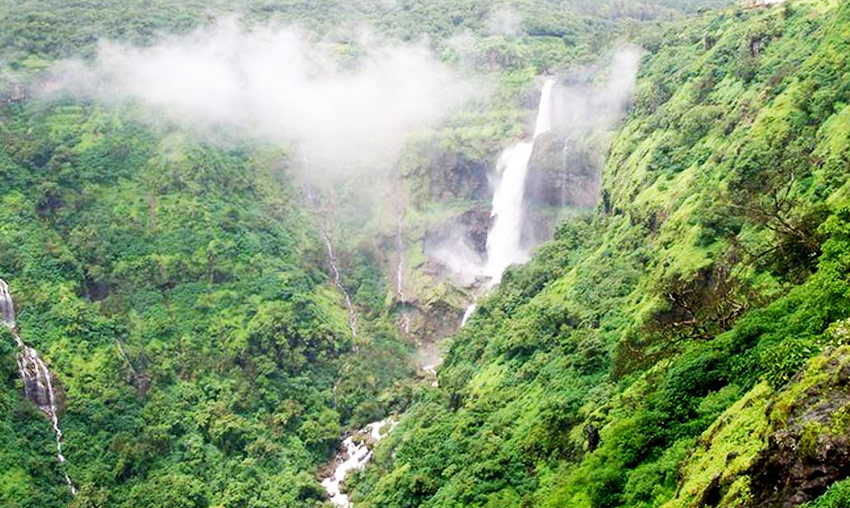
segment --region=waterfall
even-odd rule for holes
[[[348,321],[353,338],[357,338],[357,314],[351,298],[348,292],[344,286],[341,279],[341,275],[330,237],[320,218],[318,229],[324,243],[331,271],[332,279],[334,284],[343,295],[349,316]],[[309,184],[304,187],[308,207],[321,207],[321,195]],[[305,155],[303,159],[305,169],[309,163]],[[354,347],[356,350],[356,342]]]
[[[439,387],[438,375],[437,371],[438,367],[442,364],[442,359],[439,359],[436,363],[425,365],[422,368],[423,371],[430,376],[434,378],[431,384],[432,387]]]
[[[343,442],[344,451],[336,457],[336,465],[332,474],[322,480],[321,484],[327,493],[331,503],[335,506],[343,508],[349,508],[353,506],[348,496],[341,491],[341,485],[350,472],[362,469],[372,457],[372,447],[390,432],[397,425],[397,421],[390,419],[386,419],[368,425],[359,432],[369,438],[354,442],[354,436],[348,436]],[[382,434],[381,430],[388,424],[390,428]]]
[[[404,217],[403,212],[399,214],[397,221],[396,244],[397,253],[398,257],[396,274],[397,282],[396,288],[397,298],[401,303],[406,303],[406,298],[404,293],[403,280],[403,273],[404,259],[403,254],[404,250],[403,233],[403,223]]]
[[[326,232],[322,228],[321,234],[325,244],[334,283],[343,295],[349,315],[349,326],[352,333],[353,337],[357,338],[357,314],[350,296],[342,283],[340,272],[338,268],[337,260],[334,253],[331,241]]]
[[[56,455],[59,463],[64,464],[66,460],[62,452],[63,434],[59,425],[58,413],[52,375],[36,350],[25,344],[17,331],[13,301],[9,292],[7,283],[0,278],[0,317],[5,325],[11,332],[18,348],[17,362],[19,373],[23,381],[25,397],[34,403],[49,419],[56,441]],[[68,474],[64,472],[64,478],[72,494],[76,495],[77,491]]]
[[[404,244],[403,235],[404,213],[403,211],[399,213],[397,221],[396,244],[397,255],[398,257],[396,271],[396,294],[398,302],[403,305],[407,303],[403,282],[404,262]],[[401,317],[402,326],[402,330],[405,335],[410,334],[411,320],[410,315],[407,311],[403,309]]]
[[[471,317],[477,308],[477,303],[471,303],[466,309],[463,315],[460,327],[463,328]]]
[[[505,269],[510,265],[527,261],[530,253],[521,245],[521,236],[523,213],[523,198],[528,168],[534,145],[534,140],[540,135],[551,130],[552,122],[552,93],[555,83],[554,79],[548,79],[543,86],[532,140],[519,142],[503,151],[496,166],[501,177],[493,198],[491,215],[493,222],[486,243],[487,260],[484,269],[484,275],[490,277],[491,285],[498,284]]]
[[[13,333],[16,328],[16,318],[12,299],[8,289],[7,283],[0,278],[0,318],[3,322]]]

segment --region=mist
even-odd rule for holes
[[[293,143],[309,175],[324,179],[334,176],[345,176],[392,167],[411,131],[436,126],[450,112],[458,108],[479,92],[477,86],[437,59],[423,43],[406,43],[381,39],[365,31],[344,43],[316,40],[299,28],[268,25],[246,28],[236,19],[226,19],[183,36],[167,36],[152,47],[138,47],[102,40],[93,61],[67,61],[60,65],[51,81],[51,91],[111,101],[136,101],[160,116],[210,135],[224,131],[277,143]]]
[[[639,47],[625,46],[617,49],[606,60],[591,67],[577,69],[564,76],[559,76],[552,95],[551,130],[545,133],[547,141],[535,146],[524,182],[526,193],[521,205],[523,217],[521,250],[525,252],[516,258],[527,258],[534,246],[547,239],[551,231],[544,236],[533,230],[540,217],[532,217],[534,207],[591,208],[598,203],[602,172],[611,133],[616,123],[624,117],[632,102],[641,52]],[[456,224],[438,241],[426,246],[429,257],[446,267],[451,278],[461,285],[469,286],[482,277],[497,280],[493,273],[487,273],[488,259],[484,252],[475,251],[469,238],[472,232],[462,224]],[[502,176],[498,170],[489,177],[494,190],[499,186]],[[558,188],[565,180],[570,182],[570,188]],[[535,188],[529,192],[529,180],[534,180]],[[535,197],[535,191],[544,195]],[[569,159],[568,154],[578,156]],[[560,142],[551,142],[556,137]]]
[[[503,5],[492,11],[487,21],[488,31],[493,34],[508,36],[516,36],[522,33],[522,23],[523,19],[521,14],[509,6]]]
[[[555,102],[555,127],[558,132],[571,136],[581,135],[597,129],[607,130],[623,117],[632,101],[639,63],[642,52],[640,48],[635,46],[624,46],[617,49],[610,58],[610,63],[600,69],[582,69],[567,77],[556,91]]]

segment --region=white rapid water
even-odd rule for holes
[[[324,230],[320,231],[325,244],[330,266],[332,271],[333,279],[334,283],[340,291],[343,294],[349,315],[349,326],[352,333],[353,337],[357,338],[357,314],[350,297],[341,280],[341,277],[331,241],[329,237]]]
[[[443,360],[439,360],[438,363],[431,364],[423,366],[423,371],[434,378],[431,384],[432,387],[438,387],[439,385],[437,370]]]
[[[489,277],[491,286],[498,284],[505,269],[510,265],[527,261],[530,253],[521,245],[521,233],[523,214],[523,198],[528,168],[534,145],[534,140],[540,135],[551,130],[553,110],[552,105],[552,93],[556,80],[548,79],[543,86],[532,140],[520,142],[504,150],[496,166],[502,176],[493,197],[491,215],[493,221],[486,243],[487,256],[483,274]]]
[[[461,328],[465,326],[477,308],[477,303],[471,303],[466,309],[462,318],[461,324],[460,326]]]
[[[396,272],[396,295],[398,302],[403,305],[407,303],[404,287],[403,279],[404,271],[404,241],[403,237],[404,211],[398,214],[397,224],[396,245],[397,254],[398,258]],[[411,320],[410,314],[405,310],[403,310],[401,317],[402,332],[406,335],[410,334]]]
[[[24,385],[25,397],[33,402],[48,417],[56,439],[56,455],[59,463],[64,464],[66,460],[62,452],[63,434],[59,425],[56,397],[53,385],[52,375],[36,350],[25,344],[17,331],[13,301],[9,292],[7,283],[0,278],[0,318],[5,326],[10,330],[19,349],[17,360],[18,369]],[[72,494],[76,495],[77,490],[67,473],[63,472],[65,480]]]
[[[343,508],[349,508],[353,506],[348,496],[341,492],[341,486],[348,474],[354,471],[362,469],[372,457],[372,449],[373,445],[387,435],[397,424],[396,420],[387,419],[367,425],[359,434],[367,435],[369,439],[363,439],[358,442],[354,442],[354,436],[349,436],[343,441],[344,451],[337,456],[337,465],[331,475],[323,479],[321,483],[333,505]],[[389,424],[389,428],[385,433],[380,431]]]

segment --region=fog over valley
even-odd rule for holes
[[[850,501],[850,1],[834,0],[0,0],[0,508],[847,508]]]

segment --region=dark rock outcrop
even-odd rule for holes
[[[850,477],[850,346],[843,346],[813,358],[805,369],[780,391],[776,391],[765,382],[759,383],[723,414],[700,437],[691,455],[680,467],[681,480],[676,498],[665,506],[672,508],[716,507],[721,508],[793,508],[818,498],[834,483]]]
[[[426,252],[439,245],[454,241],[460,238],[466,240],[473,249],[479,254],[485,253],[488,233],[492,222],[489,206],[483,205],[467,211],[442,224],[427,231],[424,238],[424,245]]]
[[[752,468],[752,490],[755,495],[754,507],[761,508],[777,507],[790,508],[817,498],[834,482],[850,477],[850,351],[846,348],[827,357],[816,374],[811,367],[808,372],[797,376],[798,389],[784,394],[789,406],[776,408],[772,411],[773,431],[767,438],[767,445]]]
[[[493,162],[489,158],[481,160],[473,160],[458,152],[437,150],[432,153],[428,164],[429,182],[429,193],[432,199],[470,198],[475,199],[485,199],[489,197],[490,191],[489,175],[492,171]]]
[[[545,133],[537,138],[529,164],[527,180],[524,198],[530,208],[556,207],[590,208],[597,204],[601,180],[601,160],[589,150],[584,150],[571,141],[555,133]]]
[[[22,85],[18,83],[7,84],[5,91],[0,92],[0,103],[4,102],[7,103],[17,103],[22,102],[27,99],[28,95],[27,89]]]
[[[529,165],[524,196],[524,202],[526,211],[523,229],[523,243],[527,246],[532,246],[551,238],[554,228],[561,219],[560,215],[564,209],[584,209],[596,207],[599,197],[602,160],[593,150],[580,147],[570,140],[557,133],[544,133],[536,139]]]

